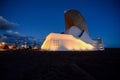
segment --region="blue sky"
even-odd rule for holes
[[[120,1],[118,0],[0,0],[0,16],[4,17],[8,21],[16,23],[19,26],[15,29],[12,31],[18,32],[23,35],[32,36],[33,36],[38,39],[42,39],[44,38],[51,32],[59,33],[65,31],[65,30],[64,11],[68,9],[75,9],[81,12],[83,15],[87,23],[90,34],[90,36],[94,39],[98,37],[101,37],[103,40],[105,47],[120,47],[120,14]],[[0,30],[2,35],[3,30]]]

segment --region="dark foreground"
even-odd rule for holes
[[[105,49],[105,51],[84,52],[43,52],[45,51],[39,52],[41,51],[22,50],[8,51],[0,52],[0,80],[120,80],[120,69],[119,71],[120,65],[119,67],[120,61],[120,49]]]

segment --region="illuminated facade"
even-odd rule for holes
[[[66,27],[65,34],[61,34],[51,33],[46,37],[46,39],[43,44],[41,48],[42,50],[55,51],[89,51],[100,50],[104,50],[103,43],[101,39],[94,39],[96,40],[91,39],[90,35],[89,37],[89,32],[85,21],[83,15],[82,17],[81,13],[75,10],[72,9],[70,10],[65,11],[65,19]]]
[[[65,50],[72,51],[85,51],[88,50],[86,51],[90,50],[88,51],[93,50],[96,48],[90,44],[89,44],[85,42],[80,39],[78,39],[74,37],[71,35],[66,34],[62,34],[50,33],[46,38],[46,39],[43,44],[41,48],[42,48],[42,50],[57,51],[67,51]]]

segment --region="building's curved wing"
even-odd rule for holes
[[[65,11],[64,16],[65,14],[65,21],[66,27],[66,31],[72,27],[72,26],[76,26],[82,31],[86,31],[89,35],[89,32],[84,18],[80,12],[76,10],[72,9]]]

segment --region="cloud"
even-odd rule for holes
[[[6,32],[2,34],[0,34],[0,42],[4,41],[4,42],[8,43],[12,43],[12,44],[16,42],[16,41],[20,41],[27,42],[29,44],[33,44],[33,43],[35,40],[35,38],[31,36],[27,36],[23,35],[18,32],[15,32],[11,30],[19,26],[18,24],[10,22],[1,16],[0,17],[0,30],[4,30]]]
[[[29,45],[34,43],[35,39],[35,38],[31,36],[27,36],[23,35],[18,32],[15,32],[11,30],[7,30],[5,34],[1,35],[0,36],[0,42],[3,41],[7,43],[13,44],[17,41],[20,41],[21,45],[23,42],[27,42],[28,45],[29,43]]]
[[[18,25],[18,24],[10,22],[1,16],[0,17],[0,30],[8,30],[16,28]]]
[[[0,42],[1,42],[7,39],[7,37],[3,35],[0,35]]]
[[[8,30],[7,30],[5,35],[4,33],[5,36],[10,37],[27,37],[23,35],[18,32],[13,32],[12,30]]]
[[[35,39],[35,38],[31,36],[27,36],[23,35],[18,32],[15,32],[11,30],[7,30],[5,34],[0,34],[0,42],[2,42],[2,41],[7,43],[8,44],[14,44],[17,40],[19,43],[19,45],[21,45],[25,42],[27,42],[27,45],[31,45],[32,46],[36,40],[36,45],[40,46],[41,44],[42,46],[43,40],[41,41],[37,39]]]

